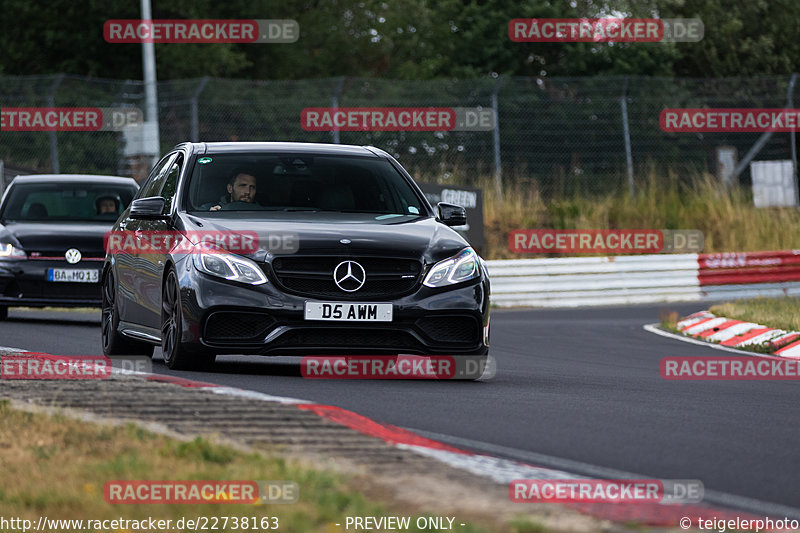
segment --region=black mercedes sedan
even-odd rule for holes
[[[442,203],[433,208],[407,172],[387,152],[371,147],[297,143],[235,143],[182,143],[160,160],[112,231],[102,274],[103,294],[102,342],[105,355],[152,353],[153,345],[160,345],[168,368],[204,368],[219,354],[299,355],[392,354],[471,356],[487,359],[489,331],[489,281],[483,260],[452,227],[467,223],[463,207]]]
[[[63,175],[18,176],[11,183],[0,201],[0,319],[5,319],[10,306],[59,306],[64,307],[87,306],[99,306],[101,302],[100,277],[105,254],[103,238],[138,191],[138,184],[132,178],[92,175]]]

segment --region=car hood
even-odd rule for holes
[[[29,254],[39,254],[43,256],[53,255],[62,256],[69,248],[77,248],[84,257],[103,257],[105,253],[103,240],[105,233],[110,230],[113,222],[102,223],[36,222],[19,222],[7,221],[4,225],[0,225],[0,242],[9,242],[15,246],[23,249]]]
[[[184,215],[184,230],[195,232],[256,232],[262,248],[268,248],[276,255],[292,254],[353,256],[358,255],[385,256],[421,259],[427,263],[438,261],[453,255],[469,244],[454,230],[429,217],[376,220],[374,215],[327,213],[317,219],[312,218],[322,213],[311,213],[307,215],[286,220],[197,217],[193,215]],[[267,253],[258,254],[246,254],[258,260],[265,260]],[[351,241],[345,244],[342,240]]]

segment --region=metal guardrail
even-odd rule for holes
[[[760,252],[712,254],[700,254],[698,262],[699,270],[698,277],[701,287],[701,296],[705,299],[725,299],[759,297],[800,296],[800,250],[785,250]]]
[[[501,307],[525,306],[542,307],[572,307],[680,301],[712,300],[762,296],[800,295],[800,250],[767,252],[719,254],[673,254],[597,257],[575,257],[487,261],[492,287],[492,303]]]

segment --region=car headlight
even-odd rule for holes
[[[196,269],[204,273],[229,280],[254,285],[260,285],[266,283],[267,279],[262,271],[256,263],[249,259],[220,250],[211,252],[197,252],[193,254],[193,262]],[[212,248],[206,244],[205,249]]]
[[[0,243],[0,259],[24,259],[27,257],[25,251],[14,246],[8,243]]]
[[[436,288],[468,281],[476,278],[480,276],[479,257],[473,249],[468,247],[463,250],[454,256],[436,263],[426,277],[423,283],[426,286]]]

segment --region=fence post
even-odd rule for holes
[[[742,159],[734,170],[731,179],[733,180],[738,179],[739,175],[744,171],[752,160],[766,144],[770,139],[774,132],[772,131],[765,131]],[[796,74],[793,74],[789,84],[789,88],[787,92],[787,107],[791,109],[791,99],[793,94],[793,90],[796,80]],[[793,165],[793,172],[796,172],[796,165]],[[794,145],[792,142],[792,150],[794,154]],[[793,161],[797,157],[793,155]]]
[[[623,125],[626,156],[627,173],[629,192],[631,199],[634,195],[634,190],[633,169],[632,156],[628,117],[627,108],[627,94],[629,78],[625,77],[623,85],[623,90],[620,99]]]
[[[52,171],[55,174],[60,173],[60,165],[58,151],[57,135],[55,130],[51,130],[49,133],[50,156]],[[47,105],[52,108],[55,107],[55,92],[63,80],[65,76],[63,73],[57,75],[50,89],[47,99]]]
[[[344,83],[346,79],[346,75],[338,78],[338,82],[335,88],[334,92],[332,96],[332,104],[331,106],[334,110],[338,109],[338,103],[340,94]],[[334,123],[333,138],[333,144],[340,144],[340,133],[338,129]]]
[[[502,203],[502,172],[500,146],[499,115],[498,94],[504,77],[500,75],[493,89],[491,99],[494,118],[493,137],[495,172],[495,182],[498,202]]]
[[[796,202],[799,207],[800,205],[800,183],[798,180],[797,153],[796,144],[796,133],[793,128],[790,132],[790,138],[793,182],[795,186]],[[787,106],[789,109],[793,109],[793,95],[797,77],[797,73],[793,73],[789,85],[787,92]]]
[[[199,114],[198,110],[199,104],[199,97],[202,92],[209,81],[210,77],[206,76],[201,79],[201,80],[194,92],[191,99],[191,138],[192,142],[199,142]]]

